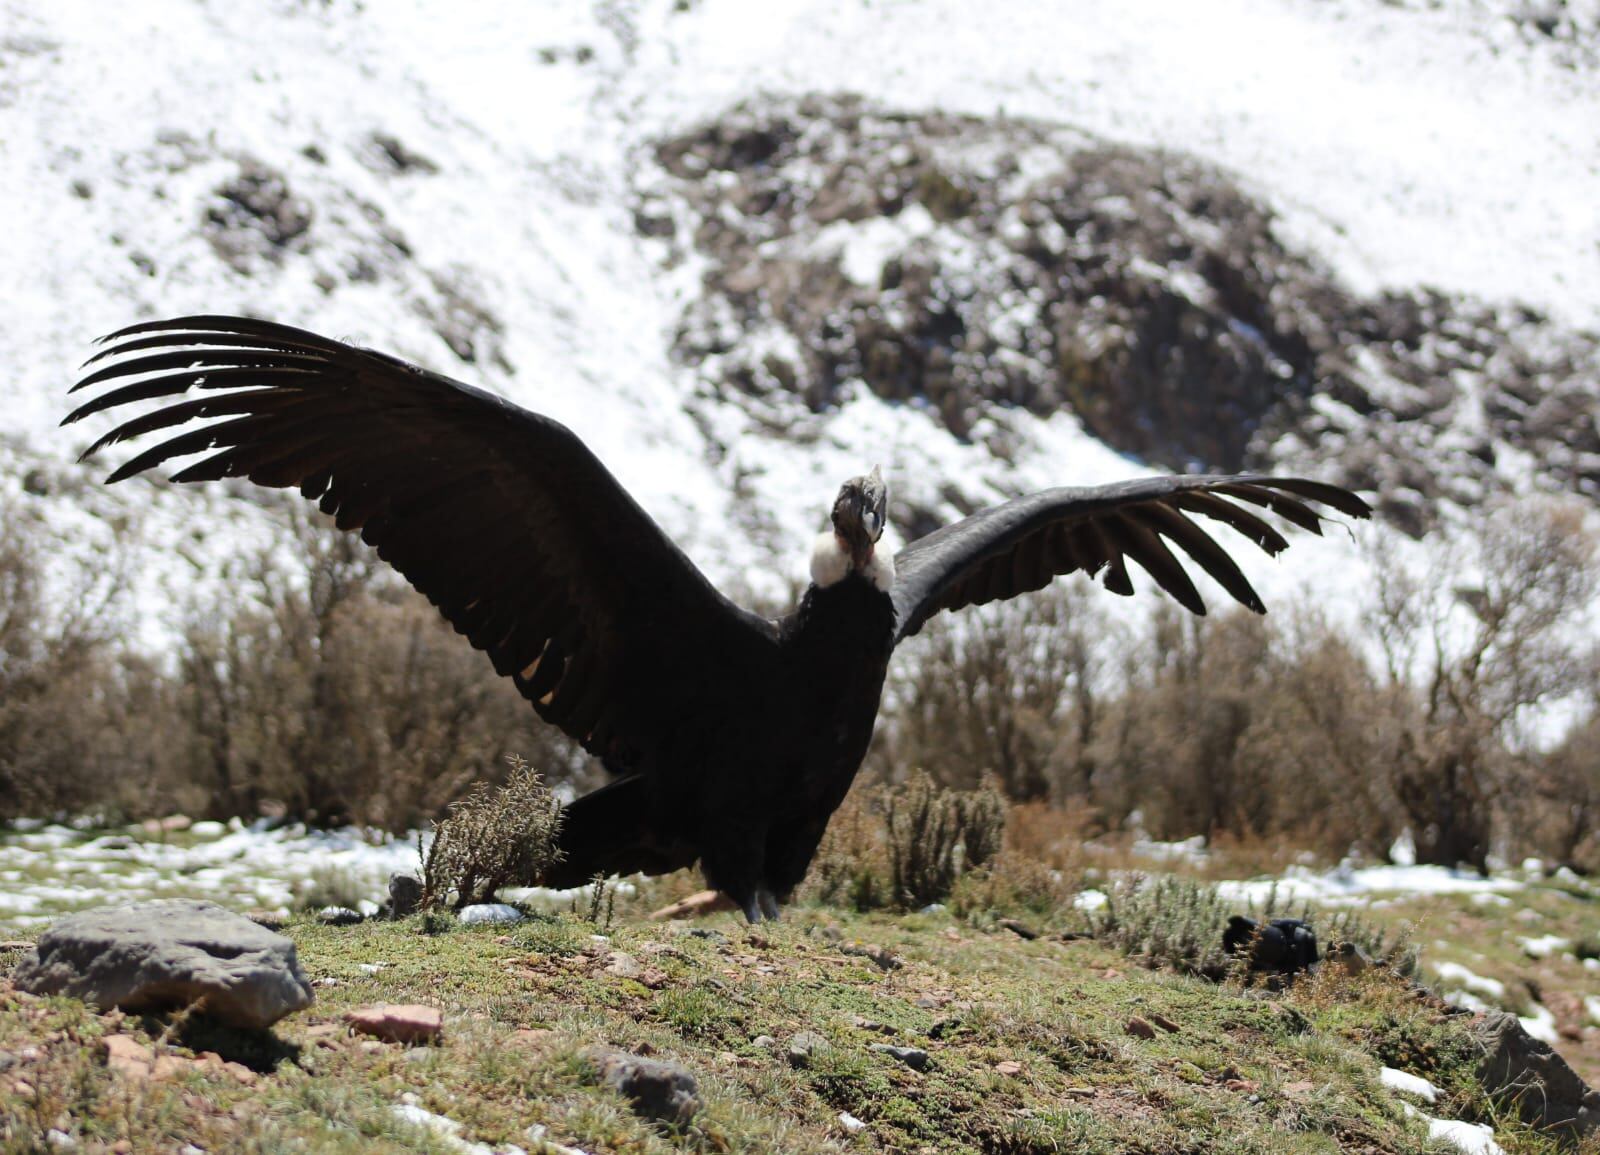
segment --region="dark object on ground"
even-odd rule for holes
[[[191,900],[169,900],[87,912],[60,919],[40,937],[34,954],[24,957],[13,975],[17,988],[37,994],[68,995],[107,1009],[117,1007],[131,1011],[180,1009],[199,1003],[204,1013],[230,1026],[261,1029],[312,1004],[313,990],[299,965],[294,942],[214,904]]]
[[[1478,1067],[1478,1080],[1499,1104],[1513,1106],[1525,1121],[1540,1127],[1567,1130],[1584,1137],[1600,1130],[1600,1093],[1588,1086],[1549,1044],[1529,1036],[1516,1016],[1508,1013],[1490,1013],[1473,1030],[1485,1053]]]
[[[1223,937],[1223,950],[1231,956],[1249,950],[1250,970],[1292,974],[1310,968],[1319,958],[1315,934],[1309,924],[1299,919],[1275,919],[1263,924],[1243,916],[1231,916]]]
[[[1036,940],[1039,936],[1039,932],[1018,920],[1010,918],[999,919],[997,925],[1012,932],[1025,940]]]
[[[686,1124],[702,1107],[694,1074],[678,1064],[639,1056],[628,1052],[607,1048],[591,1048],[584,1055],[595,1068],[602,1082],[629,1100],[638,1113],[649,1118],[679,1125]]]
[[[878,1043],[870,1045],[870,1050],[894,1058],[912,1069],[920,1072],[925,1071],[931,1066],[931,1056],[927,1051],[919,1048],[890,1044]]]
[[[424,891],[424,885],[421,879],[410,873],[398,872],[390,876],[388,883],[388,892],[387,915],[393,919],[401,919],[416,913],[420,906]]]
[[[175,475],[179,482],[245,477],[265,486],[296,489],[374,547],[515,683],[537,712],[600,758],[617,779],[565,808],[560,861],[541,878],[550,887],[583,887],[598,874],[665,873],[699,862],[709,884],[732,898],[752,922],[774,917],[802,879],[868,748],[891,651],[936,613],[1016,597],[1080,570],[1120,595],[1132,594],[1131,560],[1188,610],[1206,608],[1173,545],[1252,611],[1265,608],[1239,567],[1192,515],[1224,524],[1272,555],[1289,544],[1252,506],[1316,533],[1324,520],[1312,504],[1366,518],[1370,507],[1346,490],[1308,480],[1200,475],[1144,479],[1091,489],[1055,488],[1012,500],[931,532],[890,558],[876,551],[887,518],[888,490],[877,470],[843,484],[812,555],[812,581],[795,612],[775,622],[741,609],[717,591],[568,428],[497,397],[383,354],[265,321],[207,315],[139,324],[115,333],[76,388],[118,382],[68,415],[68,423],[123,404],[200,393],[120,424],[85,451],[200,420],[219,419],[142,451],[111,474],[113,482],[184,456],[207,454]]]
[[[352,908],[337,906],[329,906],[321,909],[315,917],[319,924],[338,927],[356,925],[366,920],[365,916]]]

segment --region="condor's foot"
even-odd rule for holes
[[[779,921],[781,916],[777,900],[771,891],[761,888],[739,901],[739,906],[749,924],[754,925],[764,921]]]

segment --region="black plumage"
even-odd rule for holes
[[[539,714],[602,759],[618,778],[567,807],[562,862],[544,881],[577,886],[597,873],[664,872],[695,863],[753,919],[771,915],[798,884],[866,752],[891,651],[936,612],[1018,596],[1074,571],[1100,575],[1113,592],[1131,594],[1130,559],[1183,605],[1200,614],[1205,608],[1171,542],[1246,607],[1264,609],[1242,572],[1192,515],[1225,523],[1271,554],[1288,543],[1252,506],[1316,533],[1322,520],[1312,502],[1358,518],[1369,515],[1365,502],[1341,488],[1292,478],[1190,476],[1148,479],[1091,489],[1055,489],[1010,501],[933,532],[889,560],[876,553],[888,496],[877,471],[842,487],[813,565],[814,581],[793,614],[773,622],[740,608],[717,591],[568,428],[503,399],[384,354],[268,322],[227,316],[196,316],[136,325],[111,335],[75,387],[112,386],[68,415],[66,423],[128,403],[188,396],[118,425],[85,451],[202,421],[134,456],[107,479],[115,482],[178,457],[205,455],[173,476],[178,482],[244,477],[266,486],[297,488],[349,531],[358,532],[516,685]]]
[[[1299,919],[1275,919],[1259,922],[1244,916],[1231,916],[1223,937],[1223,950],[1231,956],[1246,952],[1251,970],[1291,974],[1310,968],[1320,960],[1316,937],[1311,924]]]

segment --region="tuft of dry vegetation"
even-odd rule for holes
[[[534,884],[546,868],[559,860],[558,839],[562,819],[560,802],[526,761],[511,755],[509,775],[500,787],[479,782],[467,796],[452,805],[450,815],[436,826],[433,839],[423,857],[424,908],[444,906],[452,895],[454,908],[492,901],[497,891],[505,887]]]
[[[860,911],[879,909],[914,910],[948,899],[962,877],[992,869],[999,860],[1008,809],[1006,799],[991,782],[969,791],[942,788],[920,772],[900,786],[862,786],[855,789],[832,821],[812,869],[809,894],[820,901],[846,905]]]

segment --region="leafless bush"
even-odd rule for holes
[[[1097,785],[1097,797],[1114,815],[1139,810],[1150,833],[1169,840],[1200,832],[1211,838],[1273,839],[1291,830],[1303,844],[1337,857],[1354,844],[1381,852],[1398,832],[1380,762],[1387,707],[1382,690],[1351,642],[1315,615],[1288,616],[1287,626],[1240,611],[1202,619],[1163,609],[1154,616],[1151,636],[1128,666],[1124,690],[1108,705],[1096,738],[1097,761],[1106,769]]]
[[[162,692],[150,682],[151,665],[131,654],[120,644],[121,622],[115,617],[122,591],[115,557],[95,569],[66,570],[65,584],[49,590],[41,559],[43,534],[19,509],[0,504],[0,819],[92,811],[109,814],[138,806],[140,798],[158,779],[159,752],[137,725],[146,714],[160,711]]]
[[[879,789],[859,781],[830,820],[805,882],[804,897],[811,901],[863,911],[879,909],[890,904],[885,831],[882,818],[876,807]]]
[[[993,861],[999,853],[1008,808],[1003,796],[989,783],[973,791],[952,791],[940,787],[920,772],[900,787],[866,786],[855,789],[832,819],[812,869],[807,896],[823,902],[844,903],[860,911],[880,908],[915,909],[948,898],[958,878]]]
[[[534,884],[547,867],[560,859],[557,843],[561,822],[560,803],[525,760],[514,756],[509,759],[511,770],[504,784],[496,788],[481,782],[463,799],[452,806],[450,815],[438,824],[423,862],[425,908],[443,906],[453,894],[455,908],[492,901],[496,892],[507,886]]]
[[[530,706],[419,597],[389,576],[356,538],[303,518],[296,520],[297,562],[290,567],[269,554],[259,559],[245,591],[228,591],[226,603],[193,614],[181,654],[180,690],[192,777],[210,785],[210,810],[219,814],[273,813],[317,824],[356,822],[398,831],[436,814],[517,745],[563,778],[576,773],[581,760],[576,747],[535,717]]]
[[[1378,600],[1369,620],[1384,653],[1389,683],[1396,694],[1412,696],[1415,705],[1398,726],[1389,758],[1396,795],[1415,833],[1418,861],[1486,869],[1496,818],[1518,807],[1540,775],[1540,760],[1521,723],[1531,710],[1595,684],[1590,642],[1580,623],[1600,587],[1595,538],[1585,529],[1583,509],[1573,503],[1526,501],[1497,510],[1476,533],[1456,540],[1451,555],[1420,575],[1380,558]],[[1559,759],[1543,769],[1560,774]]]
[[[880,772],[915,766],[947,786],[969,789],[991,775],[1008,798],[1021,801],[1086,793],[1095,772],[1091,736],[1099,720],[1103,690],[1114,668],[1111,656],[1120,651],[1121,629],[1092,609],[1093,590],[1086,585],[1059,583],[1018,602],[982,607],[957,617],[937,616],[904,654],[889,688],[884,734],[873,755]]]

